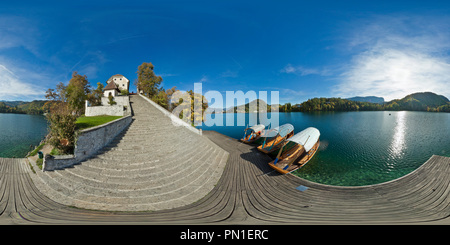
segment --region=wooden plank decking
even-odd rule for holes
[[[281,175],[273,171],[267,164],[271,160],[255,148],[215,132],[209,131],[202,134],[230,153],[227,164],[221,177],[214,189],[206,196],[195,203],[172,209],[149,212],[111,212],[80,209],[62,205],[48,198],[37,189],[30,178],[31,172],[26,159],[14,159],[0,158],[0,224],[259,224],[380,224],[450,224],[450,157],[433,156],[417,170],[399,179],[382,184],[358,187],[340,187],[323,185],[307,181],[291,175]],[[301,192],[295,188],[301,185],[309,188]]]

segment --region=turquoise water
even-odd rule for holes
[[[0,157],[17,157],[15,158],[24,157],[30,150],[30,145],[33,145],[33,150],[47,134],[47,122],[44,116],[40,115],[14,114],[2,114],[0,116]]]
[[[381,111],[352,112],[272,113],[279,116],[279,124],[290,123],[295,127],[294,132],[296,133],[310,126],[318,128],[321,133],[321,144],[319,150],[311,161],[304,167],[293,173],[298,176],[315,182],[332,185],[349,186],[360,186],[380,183],[401,177],[416,169],[429,159],[433,155],[450,156],[450,113],[413,112],[407,111],[395,112]],[[237,139],[243,136],[245,126],[217,126],[209,127],[201,126],[202,130],[213,130]],[[247,122],[249,116],[256,117],[256,113],[245,114]],[[225,122],[227,114],[224,114]]]

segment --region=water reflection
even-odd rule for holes
[[[392,158],[397,158],[402,157],[403,154],[406,147],[405,143],[406,123],[406,111],[402,111],[397,113],[396,124],[394,131],[392,142],[390,147],[391,157]]]

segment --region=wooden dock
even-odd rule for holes
[[[27,159],[0,158],[0,224],[215,224],[395,224],[450,224],[450,157],[433,156],[415,171],[401,178],[381,184],[357,187],[341,187],[318,184],[290,175],[281,175],[273,171],[267,164],[271,160],[265,155],[257,151],[255,147],[247,145],[213,131],[204,131],[203,135],[228,152],[229,157],[222,175],[215,187],[203,198],[195,203],[171,209],[148,212],[111,212],[80,209],[60,204],[48,198],[37,189],[30,177],[32,173]]]

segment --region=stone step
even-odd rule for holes
[[[111,150],[120,149],[124,150],[129,149],[133,150],[138,149],[144,147],[159,147],[157,148],[166,147],[171,147],[174,145],[181,148],[191,147],[195,147],[195,145],[200,144],[205,140],[203,139],[194,139],[190,141],[187,139],[183,140],[180,136],[175,138],[167,138],[163,140],[157,140],[149,139],[145,140],[139,139],[134,140],[130,139],[122,139],[112,142],[101,150],[101,152],[106,152]],[[152,148],[148,148],[148,150],[152,150]],[[188,136],[184,138],[189,138]],[[189,144],[186,143],[189,142]]]
[[[94,158],[89,159],[81,163],[84,164],[88,162],[90,166],[100,168],[112,168],[135,169],[149,164],[151,165],[166,164],[167,162],[180,161],[183,159],[187,158],[196,153],[200,150],[203,151],[208,145],[204,145],[195,149],[196,150],[185,151],[177,150],[179,151],[174,151],[170,155],[168,151],[155,152],[137,153],[133,156],[128,158],[120,158],[110,154],[102,154],[98,155]]]
[[[180,161],[180,158],[164,159],[144,164],[138,165],[126,166],[123,164],[94,164],[90,161],[77,165],[77,168],[69,169],[68,168],[69,172],[73,172],[77,171],[80,172],[84,171],[84,173],[79,173],[79,175],[85,176],[91,178],[99,178],[104,176],[110,178],[118,177],[119,178],[134,178],[138,177],[143,178],[151,177],[152,175],[156,175],[170,171],[176,171],[176,168],[183,168],[184,162],[189,163],[193,161],[197,158],[204,154],[213,154],[213,148],[206,149],[205,147],[204,151],[194,152],[190,154],[185,156],[184,161]]]
[[[155,202],[148,199],[150,198],[159,197],[159,202],[163,198],[167,199],[176,198],[180,195],[182,195],[186,188],[186,186],[190,186],[198,188],[203,185],[209,182],[212,176],[222,173],[219,168],[223,168],[226,161],[226,153],[222,151],[221,155],[210,156],[211,160],[218,162],[218,163],[187,174],[185,178],[181,178],[174,181],[169,181],[152,186],[151,183],[145,183],[144,185],[140,186],[134,184],[129,186],[109,184],[110,188],[106,188],[100,180],[98,183],[90,183],[86,185],[82,183],[76,183],[61,176],[59,171],[56,173],[52,173],[52,181],[55,181],[56,190],[61,193],[70,193],[73,199],[89,200],[91,202],[94,198],[100,200],[102,197],[102,203],[112,199],[114,204],[122,204],[129,203],[128,197],[134,199],[133,203],[146,202]],[[206,195],[207,191],[203,194]]]
[[[105,148],[99,151],[97,157],[103,159],[107,160],[111,160],[118,159],[127,161],[130,160],[135,160],[140,157],[149,158],[157,157],[162,154],[166,155],[169,154],[173,154],[174,152],[185,153],[199,150],[209,144],[205,142],[200,142],[197,144],[189,144],[185,143],[181,144],[179,143],[175,145],[171,143],[169,144],[149,144],[151,143],[134,146],[129,146],[121,148],[121,146],[116,146],[108,148]]]
[[[129,211],[156,210],[182,206],[197,201],[208,193],[218,181],[228,158],[228,153],[206,138],[182,127],[174,126],[172,120],[148,102],[138,96],[132,96],[130,100],[134,115],[131,125],[94,156],[70,168],[40,173],[41,181],[46,183],[48,195],[53,197],[61,203],[82,208],[106,210]]]

